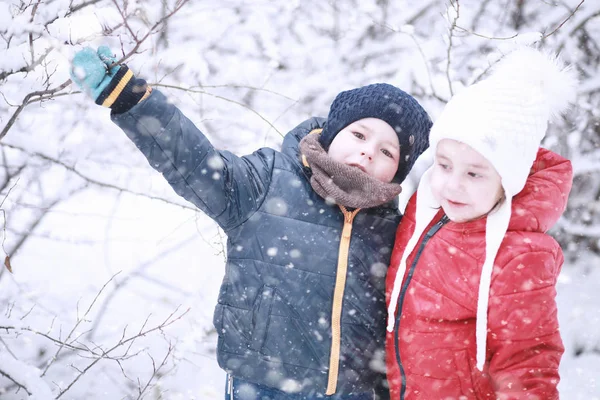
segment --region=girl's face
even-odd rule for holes
[[[358,168],[369,175],[383,182],[389,183],[394,177],[398,168],[400,153],[399,139],[393,128],[383,120],[374,118],[364,118],[349,124],[336,135],[329,148],[328,153],[330,157],[336,161]]]
[[[503,189],[501,183],[501,178],[490,162],[470,146],[451,139],[443,139],[438,143],[435,156],[435,162],[430,178],[430,183],[433,195],[451,221],[456,222],[465,222],[479,218],[489,213],[500,200],[503,194]]]

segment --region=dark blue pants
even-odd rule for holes
[[[227,378],[225,400],[310,400],[314,399],[335,400],[373,400],[375,397],[373,392],[348,395],[337,395],[327,396],[323,394],[289,393],[285,392],[269,387],[244,381],[238,378],[234,378],[228,375]]]

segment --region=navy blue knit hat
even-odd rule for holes
[[[339,93],[334,100],[330,108],[329,114],[322,133],[318,139],[326,151],[337,134],[348,125],[363,118],[378,118],[389,124],[397,133],[400,146],[400,159],[397,172],[392,181],[400,184],[406,177],[420,154],[427,149],[429,142],[429,133],[432,123],[427,113],[413,97],[396,87],[385,83],[377,83]]]

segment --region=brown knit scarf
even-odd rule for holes
[[[313,189],[322,197],[339,205],[355,208],[369,208],[384,204],[390,201],[401,192],[401,185],[396,183],[385,183],[369,175],[358,168],[346,165],[333,160],[327,153],[319,142],[317,134],[309,134],[300,141],[300,151],[305,158],[312,171],[310,182]]]

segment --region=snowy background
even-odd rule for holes
[[[44,399],[222,399],[226,379],[216,362],[212,314],[223,272],[225,237],[215,224],[172,191],[116,126],[109,121],[109,111],[97,106],[67,83],[70,58],[84,46],[109,45],[136,73],[167,94],[218,146],[244,155],[262,146],[279,147],[283,134],[311,115],[324,116],[337,92],[377,81],[392,83],[415,95],[435,119],[445,102],[461,88],[480,79],[501,54],[521,43],[541,42],[546,48],[556,51],[581,74],[577,103],[567,117],[551,125],[544,145],[573,160],[576,176],[567,212],[551,233],[562,243],[566,260],[558,286],[559,317],[566,350],[561,366],[561,399],[600,399],[600,35],[600,1],[480,0],[451,1],[331,0],[326,1],[264,0],[177,1],[171,0],[1,0],[0,5],[0,208],[3,257],[8,257],[0,271],[0,398],[9,400],[29,398]],[[414,187],[414,180],[406,182],[405,197]]]

